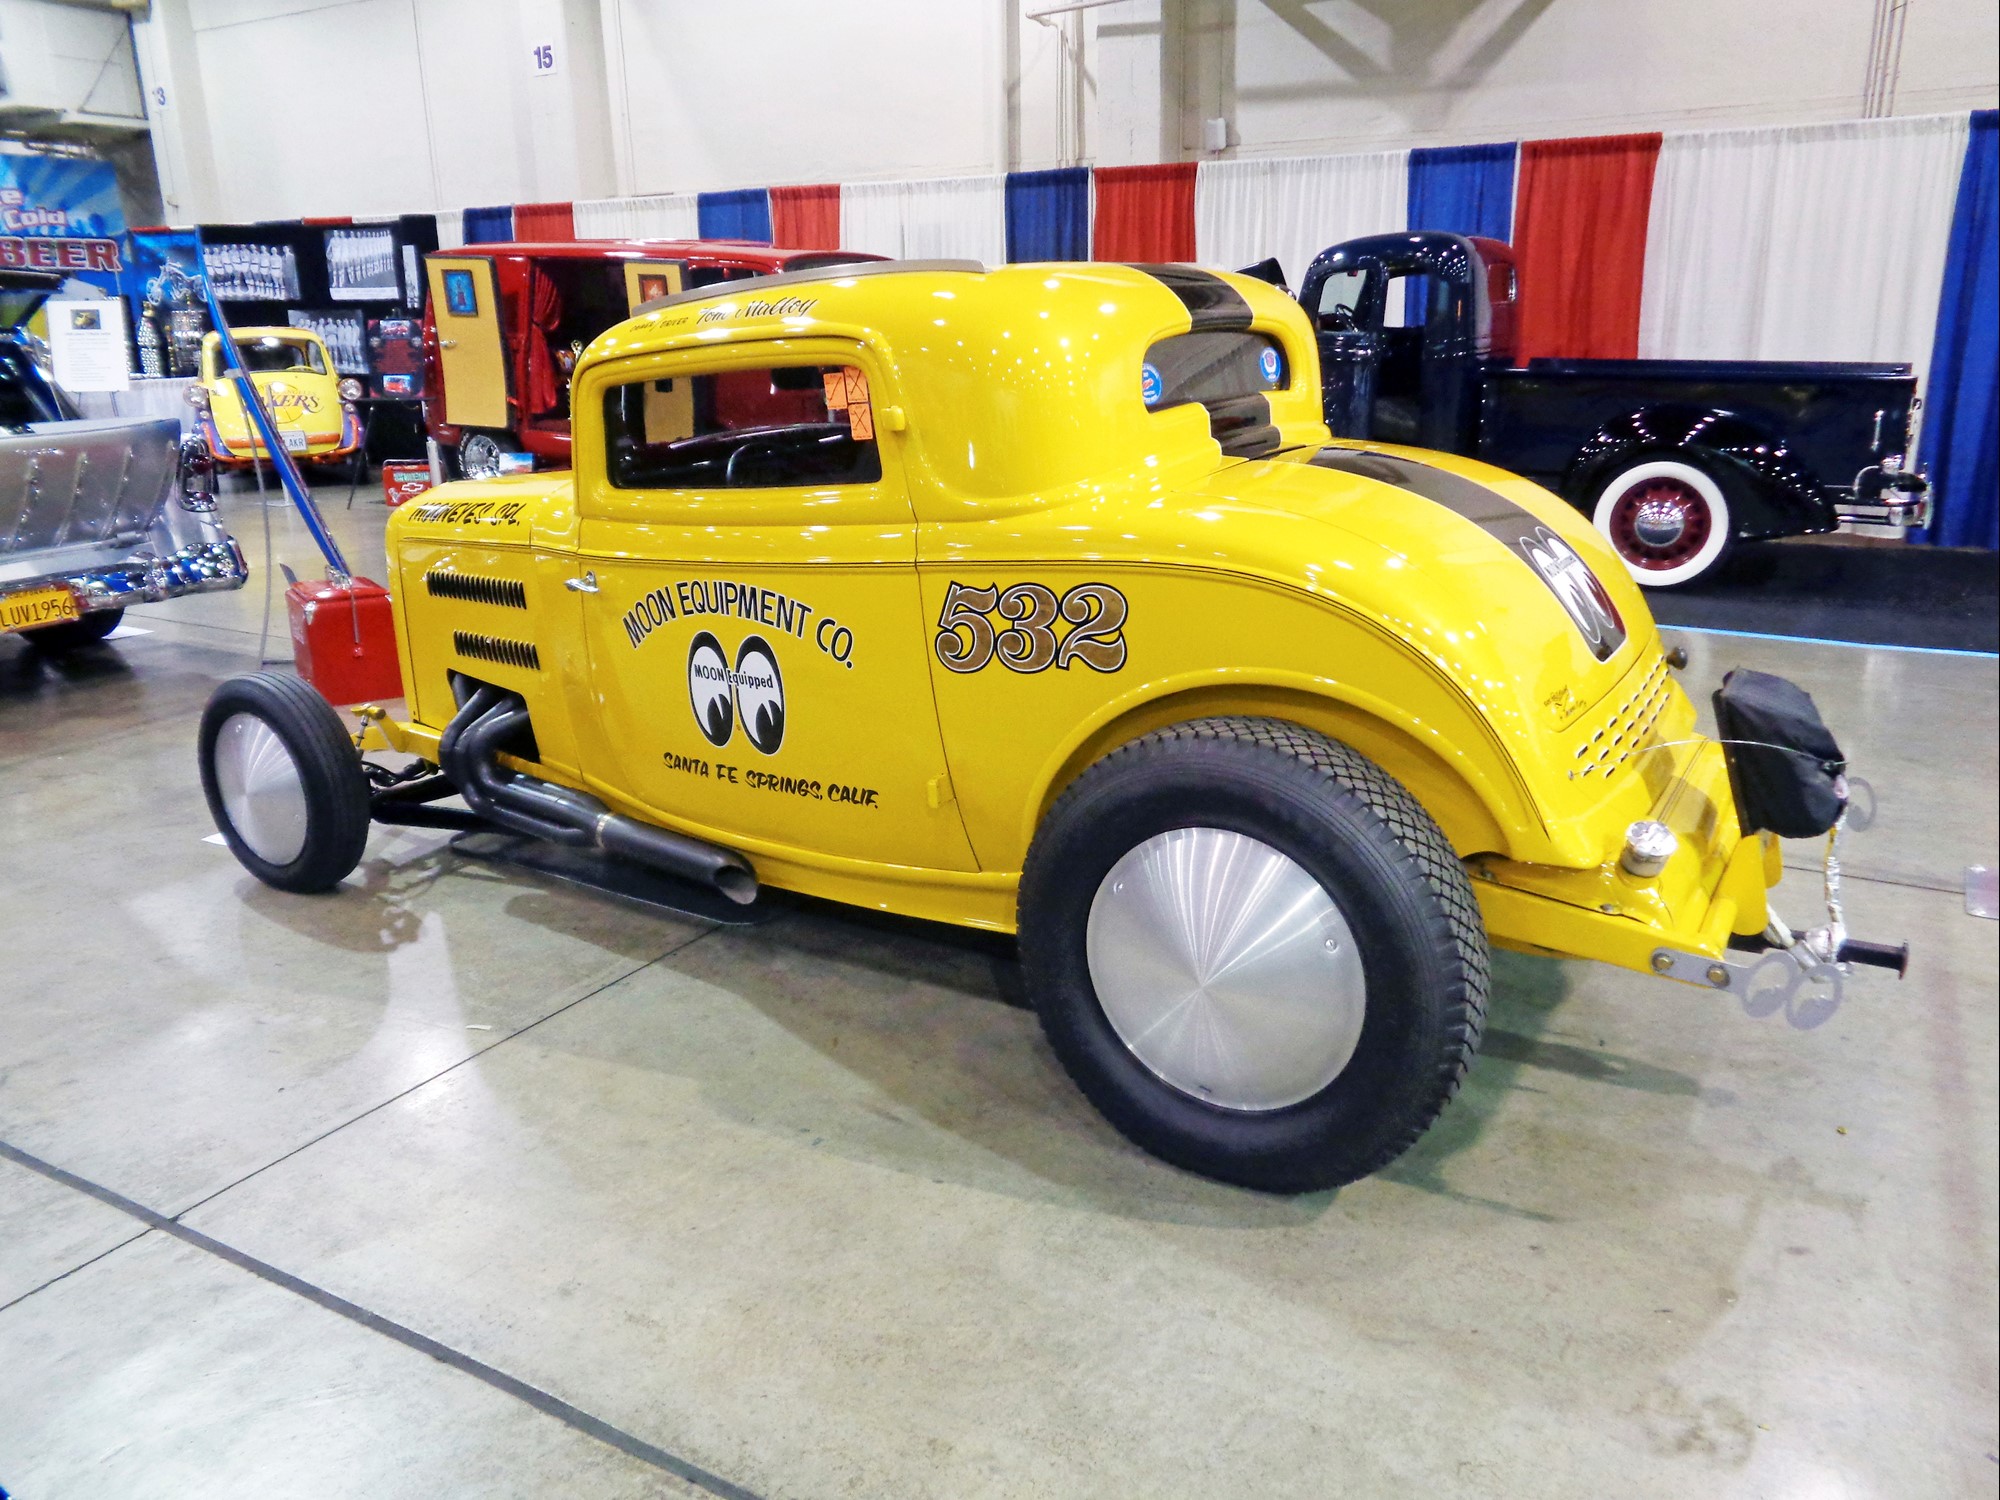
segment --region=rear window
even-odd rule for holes
[[[618,489],[747,489],[869,483],[882,478],[874,435],[872,402],[865,374],[856,367],[811,365],[752,369],[624,383],[606,390],[604,412],[609,480]]]
[[[1151,345],[1141,371],[1141,395],[1148,409],[1156,411],[1191,403],[1210,405],[1287,388],[1290,374],[1283,350],[1274,338],[1251,332],[1207,331],[1177,335]]]

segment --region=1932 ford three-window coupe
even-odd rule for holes
[[[1169,1160],[1235,1182],[1296,1191],[1376,1170],[1414,1141],[1455,1091],[1482,1032],[1489,941],[1731,988],[1742,980],[1729,943],[1770,933],[1799,972],[1834,970],[1838,926],[1796,939],[1765,908],[1780,862],[1768,827],[1806,808],[1822,831],[1839,811],[1838,752],[1808,707],[1761,719],[1759,768],[1701,737],[1637,587],[1585,520],[1537,486],[1468,460],[1327,437],[1312,330],[1295,302],[1254,279],[1171,267],[903,264],[821,270],[667,297],[596,339],[576,368],[574,472],[445,485],[392,518],[389,552],[408,718],[364,707],[358,734],[298,679],[240,678],[219,689],[203,720],[200,761],[212,811],[239,860],[271,885],[324,891],[358,863],[369,820],[422,823],[456,792],[470,821],[606,851],[752,899],[761,885],[1018,936],[1026,974],[1052,1045],[1088,1096],[1131,1138]],[[358,752],[394,750],[428,763],[395,774]]]

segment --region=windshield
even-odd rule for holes
[[[318,345],[303,341],[269,336],[252,339],[239,339],[236,346],[245,369],[252,373],[303,371],[322,374],[327,373]]]

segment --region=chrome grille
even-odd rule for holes
[[[1669,700],[1670,686],[1666,661],[1662,657],[1619,707],[1575,750],[1576,765],[1572,773],[1578,780],[1593,776],[1608,777],[1625,764],[1646,740]]]
[[[539,652],[534,644],[474,632],[456,631],[454,635],[455,650],[461,656],[532,670],[539,670]]]
[[[426,589],[431,596],[521,609],[526,609],[525,585],[521,581],[458,572],[447,568],[435,568],[423,575]]]

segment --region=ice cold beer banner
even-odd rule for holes
[[[0,268],[43,270],[83,281],[115,295],[123,266],[122,243],[126,228],[113,169],[106,163],[23,154],[0,154]]]

